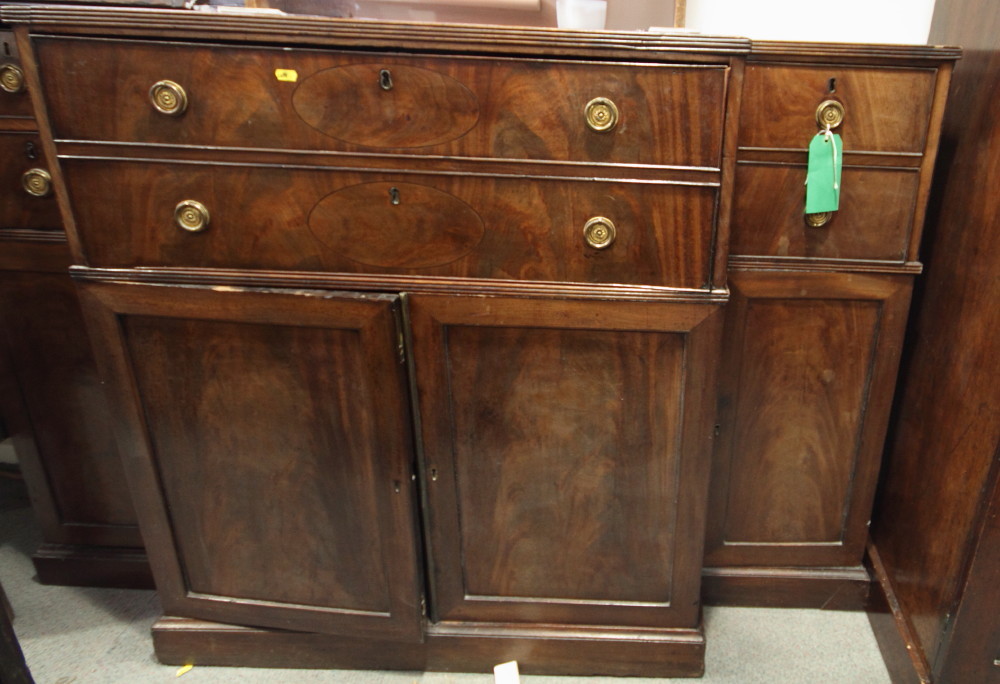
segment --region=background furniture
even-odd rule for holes
[[[48,583],[138,587],[153,585],[114,439],[106,398],[92,355],[75,288],[66,271],[71,261],[57,206],[46,179],[50,169],[36,126],[13,33],[0,30],[0,66],[4,83],[0,95],[0,193],[0,319],[4,323],[0,355],[0,413],[14,440],[16,453],[46,540],[33,557],[40,581]]]
[[[963,44],[965,57],[957,65],[942,138],[942,160],[924,251],[928,268],[918,292],[886,466],[873,522],[871,555],[880,585],[870,617],[895,680],[899,682],[1000,682],[1000,491],[998,481],[1000,466],[1000,304],[1000,198],[992,186],[1000,170],[1000,129],[995,116],[995,95],[1000,84],[1000,8],[990,1],[956,0],[937,4],[930,41]]]

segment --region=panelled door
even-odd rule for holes
[[[708,303],[576,301],[494,297],[414,295],[409,306],[424,450],[421,476],[426,490],[433,618],[443,621],[488,621],[662,627],[694,625],[698,621],[701,556],[714,397],[714,370],[722,306]]]
[[[419,639],[421,618],[410,425],[405,371],[399,349],[398,296],[327,292],[87,283],[82,289],[97,347],[104,352],[105,374],[112,382],[127,472],[133,491],[142,494],[136,505],[166,614],[240,624],[393,639]]]

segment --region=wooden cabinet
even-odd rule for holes
[[[107,402],[90,346],[76,290],[67,273],[71,260],[55,196],[48,186],[52,165],[38,132],[19,49],[11,31],[0,30],[0,279],[0,415],[12,437],[19,462],[42,533],[43,543],[31,556],[40,582],[57,584],[150,587],[152,580],[116,445]]]
[[[75,276],[111,393],[127,472],[167,618],[154,629],[157,653],[166,662],[479,670],[516,657],[528,673],[698,675],[703,667],[700,585],[720,339],[728,293],[724,287],[731,170],[744,40],[634,34],[571,37],[513,29],[410,27],[318,19],[258,19],[143,10],[99,13],[104,28],[74,37],[89,9],[11,8],[30,44],[49,123],[47,143],[58,155],[57,189],[73,219]],[[254,48],[227,43],[234,24]]]

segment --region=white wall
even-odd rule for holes
[[[829,4],[830,12],[823,11],[825,3],[814,0],[687,0],[686,26],[704,33],[745,36],[753,39],[807,41],[925,44],[927,40],[934,7],[934,0],[838,0]]]

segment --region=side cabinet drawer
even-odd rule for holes
[[[739,143],[741,147],[805,149],[816,130],[816,109],[825,100],[838,100],[844,107],[843,123],[836,129],[844,138],[849,150],[874,152],[923,153],[926,143],[937,70],[931,69],[789,66],[757,65],[747,65],[744,81]]]
[[[37,133],[0,132],[0,229],[38,229],[61,230],[62,225],[49,174],[49,166],[43,156],[40,139]]]
[[[37,51],[55,138],[194,145],[405,153],[497,158],[719,167],[727,66],[636,65],[458,57],[426,57],[305,50],[250,49],[228,46],[160,45],[137,42],[39,38]],[[157,110],[150,97],[153,85],[163,82],[161,107],[182,110],[170,115]]]

